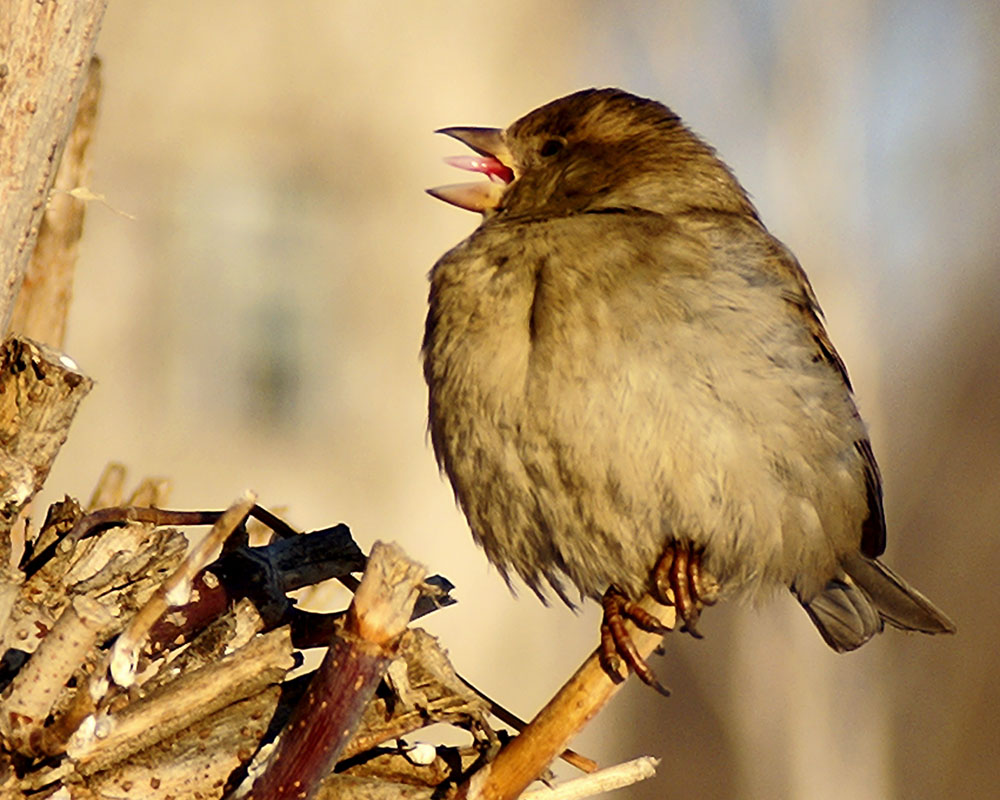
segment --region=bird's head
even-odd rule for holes
[[[445,186],[429,190],[430,194],[462,208],[507,217],[554,216],[623,209],[640,209],[656,213],[673,213],[696,208],[755,214],[752,206],[740,184],[710,146],[693,134],[667,106],[615,89],[589,89],[557,99],[527,114],[504,130],[492,128],[452,127],[439,130],[469,146],[477,155],[446,159],[453,166],[487,175],[490,181]]]

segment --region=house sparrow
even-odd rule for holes
[[[927,633],[955,632],[951,620],[877,559],[886,547],[880,475],[844,364],[828,338],[813,290],[793,254],[767,231],[741,185],[726,165],[667,106],[614,89],[590,89],[550,102],[503,129],[457,127],[440,130],[467,145],[477,154],[447,159],[452,165],[487,175],[490,181],[429,189],[437,198],[484,215],[479,228],[434,264],[422,353],[429,392],[429,427],[439,466],[447,473],[474,537],[507,580],[515,572],[544,600],[547,586],[569,604],[566,582],[603,603],[601,650],[606,669],[619,680],[620,658],[650,684],[656,679],[634,648],[621,621],[626,617],[651,631],[665,628],[636,604],[644,593],[675,607],[684,629],[694,634],[701,607],[727,595],[761,596],[778,587],[789,587],[832,649],[851,651],[882,630],[884,624]]]

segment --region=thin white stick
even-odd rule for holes
[[[630,785],[652,777],[660,760],[649,756],[645,756],[618,765],[599,770],[589,775],[568,781],[553,788],[544,788],[526,792],[520,796],[520,800],[578,800]]]

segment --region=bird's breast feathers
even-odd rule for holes
[[[833,531],[817,524],[816,506],[851,506],[861,479],[852,443],[864,433],[859,419],[844,409],[852,400],[836,372],[816,363],[813,342],[784,296],[782,282],[715,266],[711,249],[673,224],[640,213],[635,221],[624,215],[587,215],[514,226],[485,226],[441,260],[432,273],[432,310],[425,344],[435,446],[450,472],[479,469],[491,458],[505,461],[486,469],[493,479],[510,482],[510,500],[524,493],[523,504],[538,503],[533,474],[547,473],[593,498],[613,487],[616,501],[598,505],[600,521],[575,519],[573,510],[536,509],[557,525],[618,527],[609,533],[644,552],[657,553],[666,537],[680,536],[705,544],[724,539],[727,564],[713,564],[718,575],[735,585],[764,577],[790,584],[810,548],[832,564],[838,547],[857,547],[858,513],[842,514]],[[808,446],[823,468],[783,457]],[[458,476],[457,487],[479,480],[471,474]],[[794,553],[789,552],[788,528],[796,530]],[[739,573],[743,564],[768,566]]]

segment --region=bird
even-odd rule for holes
[[[437,131],[465,144],[473,153],[444,160],[487,179],[426,190],[434,197],[483,216],[477,228],[433,265],[421,356],[428,393],[428,429],[439,468],[446,474],[476,542],[510,585],[515,574],[545,602],[554,594],[573,607],[570,587],[603,605],[599,653],[607,674],[620,681],[622,663],[661,691],[654,673],[633,645],[622,620],[661,634],[669,628],[638,604],[644,594],[673,607],[682,630],[700,637],[697,624],[704,608],[730,596],[761,600],[786,587],[798,600],[826,643],[839,653],[855,649],[889,626],[927,633],[954,633],[954,622],[879,559],[887,546],[882,480],[845,364],[830,341],[813,287],[793,253],[769,232],[733,171],[669,107],[615,88],[593,88],[552,100],[505,128],[449,127]]]

